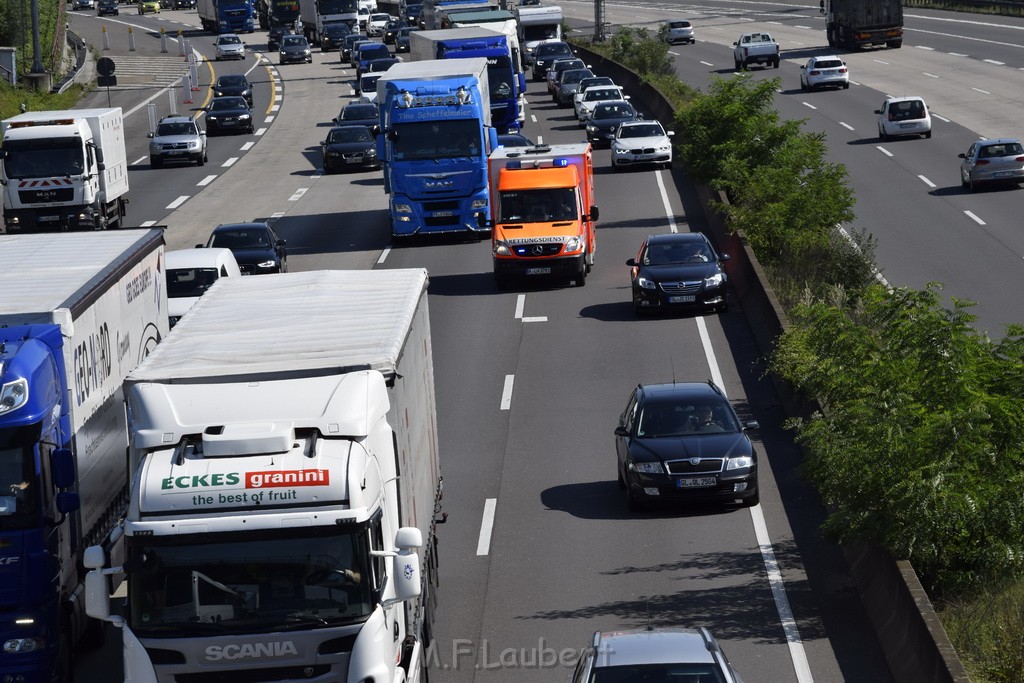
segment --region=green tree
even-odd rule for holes
[[[650,76],[674,74],[673,57],[668,54],[668,43],[652,38],[648,30],[643,28],[625,26],[618,29],[611,39],[610,57],[615,61],[629,68],[642,76]]]
[[[925,584],[936,590],[954,593],[970,590],[991,576],[1019,574],[1024,567],[1024,502],[1020,493],[1024,480],[1024,434],[1019,427],[1024,416],[1024,327],[1011,326],[1006,339],[995,342],[971,327],[970,303],[953,299],[952,309],[943,306],[938,285],[931,285],[924,291],[901,289],[891,293],[879,286],[871,287],[857,305],[818,302],[795,308],[793,325],[780,339],[770,369],[822,404],[823,411],[809,419],[790,422],[807,453],[805,468],[830,510],[823,530],[839,542],[866,540],[880,544],[898,558],[910,559]]]

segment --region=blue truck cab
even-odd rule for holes
[[[392,235],[397,237],[434,233],[468,232],[483,237],[489,236],[489,228],[480,228],[477,216],[490,210],[487,174],[488,153],[497,146],[497,131],[491,126],[487,60],[483,58],[468,59],[407,62],[393,65],[377,82],[380,117],[378,154],[383,163],[385,191],[390,194]]]
[[[254,32],[256,21],[252,0],[197,0],[197,12],[204,30],[218,34],[225,33],[250,33]]]
[[[0,681],[64,683],[70,679],[73,647],[101,625],[85,617],[82,554],[87,546],[96,542],[112,553],[120,546],[110,534],[128,500],[127,430],[120,383],[129,371],[168,332],[167,307],[162,263],[164,242],[161,229],[0,236],[0,272],[7,274],[0,284],[0,643]]]
[[[501,32],[482,27],[464,27],[460,28],[415,32],[410,35],[410,55],[413,61],[438,60],[469,58],[483,58],[487,60],[489,91],[492,123],[499,133],[517,133],[521,127],[526,80],[516,53],[515,60],[506,35]]]

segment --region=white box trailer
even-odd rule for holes
[[[5,223],[8,232],[50,232],[81,229],[85,230],[122,227],[129,190],[123,116],[121,108],[105,108],[28,112],[0,121],[3,166]]]
[[[0,536],[0,585],[7,587],[0,595],[0,641],[40,638],[54,645],[28,659],[19,651],[0,653],[0,671],[17,672],[32,680],[68,680],[72,649],[87,631],[80,566],[84,547],[95,544],[116,557],[120,548],[114,526],[126,509],[128,497],[127,433],[122,390],[122,380],[168,333],[167,302],[163,265],[164,241],[162,229],[84,233],[0,235],[0,444],[4,454],[0,475],[0,509],[5,520]],[[36,615],[26,624],[15,616]]]
[[[129,562],[147,569],[128,568],[129,603],[146,607],[132,610],[126,619],[111,615],[101,580],[123,568],[102,569],[102,555],[89,555],[89,613],[124,626],[126,681],[196,674],[244,677],[268,666],[314,667],[323,680],[419,680],[435,596],[435,517],[441,493],[426,270],[293,272],[218,281],[126,382],[132,458],[139,461],[124,528]],[[149,659],[151,650],[171,646],[183,656],[177,663]]]

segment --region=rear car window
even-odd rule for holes
[[[840,60],[820,60],[815,63],[815,68],[827,69],[828,68],[837,68],[843,65]]]
[[[923,100],[909,100],[907,101],[895,102],[890,105],[890,112],[895,120],[913,119],[924,118],[926,110]]]
[[[689,21],[672,21],[668,23],[670,28],[689,28],[691,25]]]

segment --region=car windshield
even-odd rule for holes
[[[245,99],[241,97],[221,97],[213,99],[210,106],[210,111],[219,111],[240,109],[247,108],[247,104]]]
[[[568,70],[562,75],[561,82],[563,85],[568,84],[578,84],[582,79],[591,75],[591,72],[587,69],[581,69],[579,70]]]
[[[584,101],[595,101],[613,99],[622,97],[617,89],[597,89],[591,88],[586,91],[584,95]]]
[[[381,74],[377,73],[375,74],[365,75],[360,78],[360,91],[366,93],[375,92],[377,83],[381,76]],[[376,113],[372,115],[376,118]]]
[[[1024,153],[1024,149],[1020,143],[1002,143],[989,145],[981,148],[978,154],[979,158],[995,158],[1019,155]]]
[[[371,105],[360,105],[356,106],[350,105],[343,109],[341,119],[344,120],[364,120],[378,117],[378,113],[377,108]]]
[[[578,212],[574,188],[555,188],[553,189],[544,189],[509,191],[501,192],[499,199],[499,222],[539,222],[572,221],[578,219]]]
[[[218,230],[213,235],[209,246],[233,249],[265,249],[271,247],[271,240],[266,230],[258,228]]]
[[[232,45],[239,44],[242,42],[238,36],[221,36],[218,40],[219,45]]]
[[[191,298],[200,296],[215,283],[218,278],[218,269],[212,268],[191,268],[169,269],[167,273],[168,293],[168,298]]]
[[[649,244],[641,257],[641,264],[654,266],[687,264],[688,263],[706,263],[714,260],[714,255],[707,243],[702,241],[672,241]]]
[[[618,129],[618,138],[640,138],[647,137],[664,136],[665,134],[660,124],[655,123],[641,125],[629,126],[624,125]]]
[[[380,43],[370,43],[359,48],[360,58],[361,61],[383,58],[388,58],[390,54],[388,47]]]
[[[390,20],[390,15],[385,13],[380,13],[378,14],[374,14],[370,16],[370,20],[376,22],[386,22]]]
[[[393,157],[397,161],[431,160],[442,158],[479,157],[482,149],[480,123],[479,119],[461,119],[457,120],[442,120],[427,122],[410,122],[395,124],[392,135]]]
[[[305,46],[305,39],[300,36],[287,36],[282,39],[282,46]]]
[[[648,683],[724,683],[725,678],[714,664],[682,664],[643,664],[595,668],[588,683],[631,683],[635,681]]]
[[[159,124],[156,133],[157,137],[191,135],[195,134],[195,124],[188,122],[168,122]]]
[[[327,140],[327,144],[353,143],[356,142],[372,142],[374,139],[367,128],[360,126],[347,126],[341,128],[335,129],[329,132]]]
[[[705,434],[735,432],[739,429],[728,407],[722,403],[694,402],[674,402],[670,403],[655,403],[645,405],[638,421],[637,436],[641,438],[656,438],[697,434]]]
[[[635,111],[630,104],[615,104],[613,105],[599,105],[594,111],[593,118],[598,120],[603,119],[614,119],[631,117],[635,115]]]
[[[244,76],[242,75],[226,75],[218,78],[217,85],[219,87],[244,87],[248,85]]]

